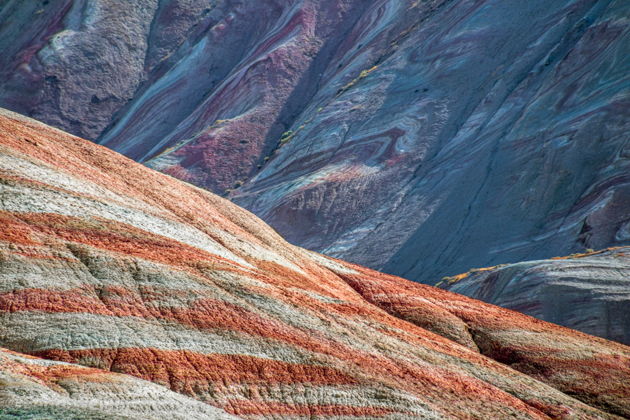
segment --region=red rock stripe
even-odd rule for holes
[[[14,213],[0,212],[0,223],[8,226],[6,238],[0,236],[0,239],[11,241],[14,235],[11,231],[15,231],[27,237],[18,243],[30,244],[39,244],[31,239],[32,233],[43,234],[67,241],[86,244],[100,249],[136,257],[176,267],[188,267],[196,261],[214,261],[218,263],[224,262],[227,268],[231,266],[238,266],[238,263],[183,243],[136,228],[130,225],[105,219],[90,218],[89,220],[80,218],[48,213]]]
[[[304,274],[298,273],[285,266],[269,261],[256,260],[256,265],[264,276],[259,278],[261,280],[272,278],[273,284],[289,288],[296,287],[298,284],[300,289],[315,292],[321,295],[345,300],[359,302],[361,300],[354,290],[341,281],[336,275],[331,275],[330,271],[324,270],[318,270],[317,272]]]
[[[41,242],[32,237],[33,230],[31,226],[18,220],[11,214],[4,211],[0,211],[0,224],[2,227],[0,230],[0,241],[3,241],[13,245],[41,245]]]
[[[150,319],[164,319],[177,322],[201,330],[231,330],[290,343],[314,351],[321,351],[327,348],[325,344],[304,332],[275,320],[262,317],[245,308],[224,301],[213,299],[198,299],[189,307],[169,307],[148,305],[137,295],[123,288],[106,288],[101,291],[101,298],[96,298],[96,292],[86,285],[86,290],[76,289],[64,291],[41,289],[22,289],[0,295],[0,312],[41,311],[53,313],[89,313],[110,316],[132,316]]]
[[[341,273],[337,273],[368,301],[386,310],[391,309],[392,301],[403,310],[419,305],[422,300],[429,303],[433,306],[449,312],[467,322],[475,322],[494,329],[512,330],[516,327],[533,331],[551,330],[556,331],[563,328],[539,320],[498,307],[473,300],[464,296],[429,286],[400,279],[360,267],[350,266],[363,273],[357,275]],[[574,331],[566,329],[567,333],[574,335]]]
[[[178,392],[199,397],[199,393],[215,392],[235,384],[246,385],[269,386],[279,384],[350,385],[359,384],[354,378],[336,369],[324,366],[291,363],[275,360],[244,355],[220,354],[203,354],[186,350],[164,350],[153,348],[122,348],[110,349],[97,348],[86,350],[68,350],[54,349],[38,352],[34,355],[39,357],[72,363],[87,364],[102,369],[129,374],[153,382],[165,385]]]
[[[251,415],[273,415],[296,416],[345,416],[368,417],[374,418],[386,416],[397,411],[376,407],[365,407],[345,405],[321,405],[289,404],[275,402],[242,400],[229,400],[227,404],[222,408],[231,414],[242,416]],[[409,412],[410,418],[412,418],[412,414]]]
[[[100,249],[167,265],[199,275],[198,269],[202,266],[216,270],[228,271],[254,278],[268,284],[293,288],[299,282],[300,288],[313,291],[325,295],[330,295],[330,290],[340,289],[338,279],[332,276],[338,282],[336,287],[322,276],[316,277],[318,281],[275,263],[247,258],[258,267],[258,272],[253,272],[235,262],[175,240],[148,232],[126,224],[106,219],[91,218],[87,219],[48,213],[12,213],[0,211],[0,223],[8,228],[3,230],[4,236],[0,235],[0,239],[14,244],[37,245],[42,242],[35,238],[45,235],[70,242],[84,244]],[[330,283],[328,288],[323,287],[322,283]],[[353,291],[347,287],[345,294]],[[356,300],[356,294],[351,295]]]
[[[89,374],[91,382],[100,380],[107,381],[111,378],[108,373],[98,369],[74,365],[39,365],[35,363],[30,364],[22,363],[13,363],[0,359],[8,370],[15,373],[32,377],[44,383],[52,384],[56,382],[60,379],[73,378],[79,378],[83,379]]]
[[[95,291],[77,289],[64,291],[41,289],[23,289],[0,295],[0,312],[41,311],[56,313],[88,313],[111,316],[133,316],[151,319],[165,319],[203,330],[227,329],[292,343],[296,342],[297,336],[305,336],[305,334],[274,320],[264,318],[244,308],[220,300],[210,299],[197,299],[190,308],[180,307],[159,307],[148,305],[138,296],[123,288],[108,288],[103,291],[101,300],[95,297]],[[307,344],[314,340],[299,343],[304,347],[314,349]],[[320,348],[319,343],[315,348]]]

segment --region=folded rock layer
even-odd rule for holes
[[[77,382],[90,382],[53,408],[83,410],[82,394],[92,392],[90,371],[77,366],[131,375],[120,388],[121,395],[132,395],[140,379],[153,382],[143,403],[162,391],[164,407],[191,407],[191,412],[202,410],[188,400],[170,396],[161,386],[241,418],[445,418],[603,419],[630,415],[630,348],[439,289],[393,277],[301,249],[284,241],[275,231],[248,212],[215,195],[142,166],[107,149],[4,110],[0,120],[0,346],[18,352],[70,364],[58,366],[10,354],[1,356],[12,363],[52,366],[49,371],[26,373],[36,379],[22,378],[29,401],[41,401],[38,396],[58,391],[57,369],[77,369]],[[0,403],[9,413],[25,408],[13,399],[3,398]],[[12,378],[23,370],[2,365],[2,373]],[[112,409],[106,383],[100,407]]]
[[[95,141],[170,175],[225,195],[260,216],[293,244],[424,283],[475,268],[630,244],[630,149],[626,140],[629,130],[630,4],[627,0],[429,0],[425,1],[399,0],[138,0],[130,3],[100,0],[4,1],[0,7],[0,105]]]

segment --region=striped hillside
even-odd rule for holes
[[[172,419],[174,407],[190,407],[190,418],[211,418],[231,415],[248,419],[312,418],[537,419],[559,418],[602,419],[630,416],[630,348],[441,290],[382,274],[292,246],[252,214],[215,195],[149,169],[107,149],[4,110],[0,114],[0,346],[12,351],[0,354],[2,378],[26,375],[25,396],[39,405],[48,404],[37,386],[49,393],[60,374],[57,366],[78,371],[71,378],[92,393],[94,371],[105,379],[127,381],[111,392],[120,392],[122,401],[132,399],[146,381],[148,393],[162,392],[165,408],[146,417]],[[101,409],[117,415],[110,391],[92,394]],[[16,398],[5,398],[8,390],[0,391],[0,410],[23,410]],[[72,392],[59,409],[86,410]],[[39,366],[24,374],[22,364]],[[38,357],[32,360],[13,351]],[[58,365],[41,359],[70,363]]]
[[[80,419],[103,420],[112,418],[142,420],[149,418],[168,418],[172,420],[209,419],[237,419],[221,410],[190,398],[170,391],[164,387],[140,380],[128,375],[118,374],[71,364],[40,359],[6,350],[0,348],[0,419]]]

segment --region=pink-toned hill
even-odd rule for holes
[[[242,418],[511,418],[534,419],[561,418],[597,419],[630,416],[630,348],[441,290],[382,274],[292,246],[254,215],[215,195],[142,166],[107,149],[3,110],[0,121],[0,347],[38,357],[129,375],[162,386]],[[0,410],[21,410],[14,400],[0,399]],[[3,362],[2,373],[12,370]],[[171,418],[166,411],[157,418]],[[34,400],[38,394],[26,392]]]

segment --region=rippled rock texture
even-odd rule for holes
[[[621,247],[603,251],[546,260],[525,262],[496,267],[477,269],[463,274],[445,278],[438,286],[487,302],[524,313],[551,322],[591,334],[630,344],[630,247]]]
[[[483,0],[377,1],[343,0],[265,0],[255,1],[147,0],[120,3],[102,0],[4,1],[0,5],[0,104],[98,142],[161,171],[225,195],[259,215],[293,243],[419,281],[429,281],[475,267],[540,258],[630,243],[629,120],[630,29],[627,23],[630,5],[626,0]]]
[[[142,420],[159,418],[184,420],[189,419],[238,419],[221,410],[146,381],[140,380],[128,375],[118,374],[72,364],[40,359],[6,350],[0,348],[0,419],[11,419],[48,420],[77,419],[104,420],[113,418]]]
[[[83,398],[100,386],[104,394],[96,397],[95,407],[110,408],[109,380],[120,378],[100,371],[121,373],[149,381],[242,418],[446,418],[601,419],[630,415],[630,348],[436,288],[400,279],[291,246],[259,219],[220,197],[142,166],[107,149],[4,110],[0,112],[0,347],[72,365],[58,365],[3,353],[2,377],[24,382],[25,401],[42,402],[65,386],[78,392],[60,398],[54,409],[84,409]],[[14,399],[0,398],[4,412],[21,411],[26,403]],[[143,390],[129,377],[120,388],[121,398]],[[166,395],[160,403],[167,407],[198,406]],[[149,385],[137,408],[165,389]],[[104,382],[93,386],[91,372],[78,366],[99,370]],[[73,380],[58,379],[72,371]],[[156,418],[173,418],[167,411]]]
[[[264,158],[277,144],[277,138],[287,128],[279,119],[294,120],[302,103],[315,93],[325,67],[369,3],[358,0],[279,0],[244,1],[234,0],[144,0],[132,2],[114,2],[103,0],[85,0],[46,2],[26,2],[7,0],[0,11],[0,48],[9,52],[0,59],[0,76],[8,81],[0,88],[0,104],[81,136],[95,140],[126,155],[201,186],[221,192],[252,175]]]

